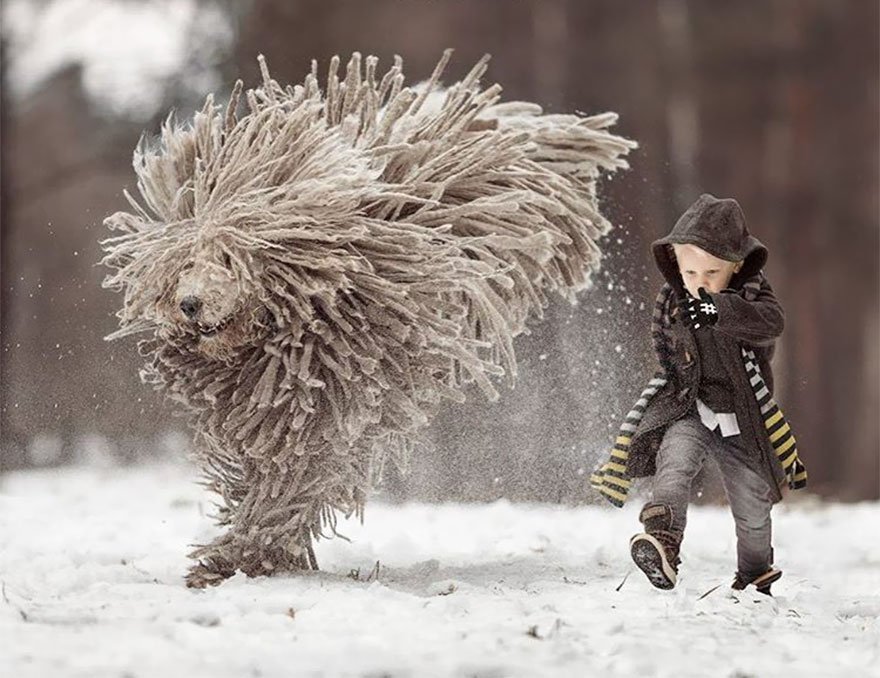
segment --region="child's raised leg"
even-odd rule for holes
[[[708,448],[712,443],[711,435],[694,412],[671,424],[665,434],[657,456],[652,498],[641,510],[640,519],[646,531],[636,535],[630,541],[631,554],[635,563],[646,575],[654,586],[664,589],[671,589],[676,585],[680,545],[686,524],[686,517],[692,481],[704,463]]]
[[[702,423],[695,410],[684,417],[674,422],[668,427],[658,451],[656,462],[656,470],[652,487],[652,504],[661,504],[669,506],[672,511],[672,529],[683,534],[686,524],[686,518],[693,480],[702,467],[710,447],[714,444],[713,435]]]

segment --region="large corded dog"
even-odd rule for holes
[[[501,87],[479,88],[489,57],[481,59],[464,79],[443,90],[438,80],[451,54],[447,50],[428,82],[406,89],[400,58],[380,79],[375,58],[354,54],[341,81],[335,56],[322,92],[315,63],[301,86],[283,87],[271,78],[261,57],[262,86],[245,92],[239,80],[224,108],[210,98],[186,125],[167,120],[157,141],[140,143],[133,156],[141,202],[126,194],[133,212],[118,212],[104,221],[117,234],[103,241],[105,264],[113,269],[104,286],[124,292],[119,330],[110,337],[144,333],[138,349],[148,362],[141,376],[192,412],[195,456],[210,488],[223,498],[217,519],[229,529],[211,543],[196,547],[187,581],[191,587],[216,583],[240,570],[251,576],[317,567],[311,540],[335,531],[337,513],[362,515],[368,489],[388,460],[402,461],[417,442],[419,431],[444,400],[464,401],[463,386],[472,381],[490,398],[498,397],[491,377],[506,375],[511,385],[517,375],[512,341],[532,315],[540,316],[550,291],[571,299],[600,264],[596,240],[610,228],[597,207],[596,182],[601,172],[627,167],[623,158],[636,144],[607,132],[617,115],[546,115],[532,102],[499,103]]]

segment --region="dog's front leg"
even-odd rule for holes
[[[283,473],[274,469],[269,474],[252,467],[246,473],[245,494],[227,513],[231,523],[229,532],[205,547],[192,553],[194,557],[206,558],[208,562],[203,563],[213,575],[229,576],[238,569],[250,576],[270,575],[276,572],[318,570],[318,565],[313,546],[313,537],[320,532],[320,515],[326,501],[323,485],[318,480],[322,465],[315,459],[302,462],[307,465],[296,472]]]

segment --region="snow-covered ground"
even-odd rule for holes
[[[211,536],[207,497],[186,466],[165,466],[131,469],[84,469],[19,473],[0,479],[0,676],[232,677],[255,676],[642,676],[698,677],[880,676],[880,504],[830,505],[803,503],[775,508],[775,544],[778,563],[785,571],[772,599],[749,592],[734,595],[728,588],[734,565],[733,523],[723,508],[693,508],[679,587],[670,593],[652,589],[639,571],[630,572],[626,540],[637,526],[635,501],[624,510],[600,507],[569,508],[545,505],[368,505],[366,525],[344,524],[342,529],[353,541],[324,541],[316,549],[322,573],[254,580],[238,575],[217,589],[194,591],[183,587],[187,544]]]

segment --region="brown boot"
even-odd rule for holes
[[[770,590],[772,583],[780,579],[782,575],[782,571],[772,566],[764,573],[756,577],[747,577],[737,572],[731,588],[735,590],[744,590],[748,585],[753,585],[757,588],[758,592],[772,597]]]
[[[682,534],[672,528],[673,515],[671,507],[665,504],[648,503],[644,506],[639,517],[645,528],[645,532],[633,536],[630,543],[632,557],[637,566],[645,573],[652,585],[661,589],[671,589],[676,585],[678,568],[680,563],[679,552]]]

